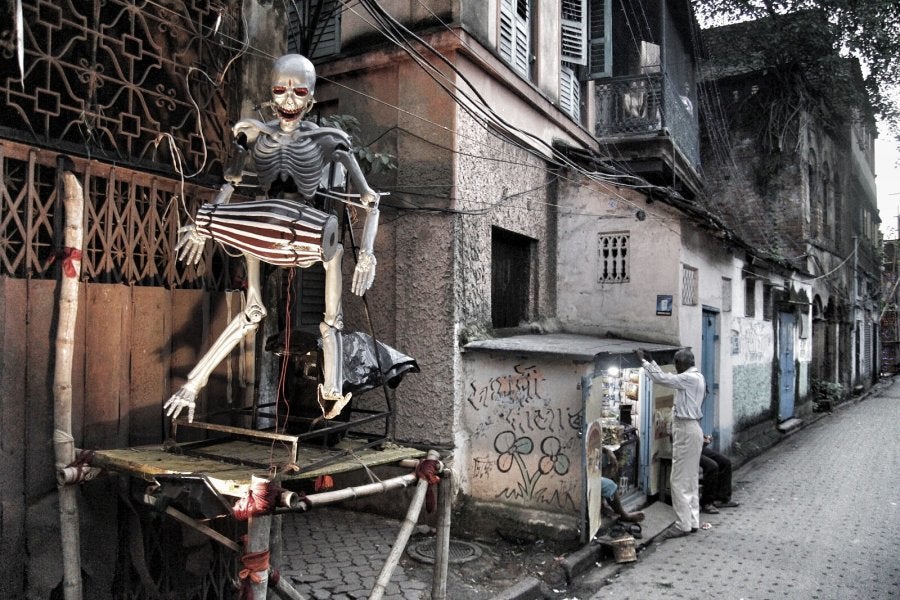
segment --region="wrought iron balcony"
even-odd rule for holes
[[[626,138],[667,132],[678,149],[695,170],[699,165],[699,136],[694,104],[689,95],[680,95],[671,81],[662,77],[659,73],[614,78],[595,82],[596,110],[596,124],[595,135],[599,138]]]

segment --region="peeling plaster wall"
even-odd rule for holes
[[[536,250],[531,267],[534,278],[531,320],[538,321],[552,316],[552,279],[556,270],[551,251],[553,244],[552,176],[543,160],[496,137],[462,112],[459,117],[457,190],[458,210],[470,212],[459,217],[457,258],[459,269],[456,292],[459,303],[457,318],[465,331],[488,330],[491,326],[491,227],[495,226],[536,240]]]
[[[680,276],[677,260],[681,253],[680,222],[672,210],[660,203],[647,204],[644,196],[633,191],[581,180],[563,179],[560,184],[559,200],[558,283],[558,319],[565,330],[580,333],[604,335],[608,333],[624,337],[677,344],[679,340],[680,305],[676,302],[671,316],[656,316],[656,295],[668,294],[678,299]],[[599,283],[601,272],[599,234],[626,232],[630,234],[628,256],[630,270],[629,281],[622,283]],[[640,222],[635,216],[637,209],[644,209],[648,217]]]
[[[340,87],[323,81],[316,95],[330,114],[350,114],[360,119],[360,141],[378,140],[371,149],[396,155],[397,171],[369,177],[369,184],[377,190],[390,186],[403,191],[382,198],[380,226],[375,244],[375,255],[378,262],[375,282],[366,297],[376,336],[417,360],[421,373],[408,375],[395,391],[394,403],[397,440],[432,445],[451,445],[454,417],[454,303],[453,292],[455,216],[411,210],[408,206],[446,208],[452,192],[454,164],[452,155],[455,105],[449,97],[434,90],[434,83],[419,67],[407,61],[395,61],[375,51],[355,70],[328,77],[339,81]],[[349,292],[354,263],[348,249],[344,259],[344,310],[346,330],[370,330],[362,301]],[[354,235],[359,241],[364,220],[360,217],[354,227]],[[365,402],[376,404],[382,401],[371,392]],[[361,92],[348,95],[344,87]],[[391,106],[403,106],[407,112],[400,112]],[[371,101],[372,96],[384,102]]]

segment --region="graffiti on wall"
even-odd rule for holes
[[[747,362],[763,362],[771,359],[774,346],[774,337],[772,323],[768,322],[746,319],[740,319],[737,324],[740,336],[739,349],[741,357]]]
[[[540,383],[545,380],[541,371],[534,365],[529,366],[515,365],[513,369],[514,373],[491,378],[488,382],[482,385],[470,384],[472,391],[468,398],[470,405],[477,410],[488,407],[492,408],[499,402],[522,406],[533,400],[542,398],[539,387]]]
[[[580,406],[554,398],[555,389],[546,379],[540,367],[531,363],[520,363],[504,369],[502,373],[469,383],[467,421],[474,451],[469,476],[485,496],[503,500],[550,505],[567,510],[577,511],[580,476],[573,471],[573,459],[580,463],[580,438],[583,416]]]

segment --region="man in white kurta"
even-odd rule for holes
[[[638,350],[637,354],[648,376],[655,382],[675,389],[672,435],[672,469],[670,482],[673,508],[676,514],[676,524],[667,537],[680,537],[695,532],[699,527],[699,465],[703,442],[703,434],[700,424],[702,416],[702,404],[706,391],[705,379],[695,366],[693,353],[687,349],[677,351],[674,358],[676,374],[663,372],[655,362],[645,360],[643,351]]]

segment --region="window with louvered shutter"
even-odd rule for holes
[[[516,72],[526,79],[530,79],[530,11],[529,0],[500,0],[500,13],[499,52],[501,57],[511,65]]]
[[[580,122],[580,83],[574,70],[562,64],[560,70],[559,105],[561,110],[568,114],[575,121]]]
[[[341,0],[316,0],[316,2],[305,1],[298,3],[294,2],[289,4],[287,51],[293,53],[306,54],[311,61],[336,54],[340,51],[340,21],[342,5]],[[319,18],[313,22],[315,16]]]
[[[563,61],[578,65],[587,65],[588,54],[587,49],[587,0],[562,0],[561,5],[561,56]]]
[[[596,79],[612,76],[612,20],[611,13],[612,9],[611,0],[590,0],[589,23],[590,40],[589,47],[589,72],[588,79]]]

